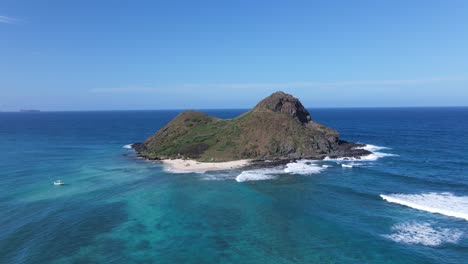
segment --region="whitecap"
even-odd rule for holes
[[[256,169],[254,170],[249,170],[241,172],[236,178],[235,178],[237,182],[253,181],[274,179],[278,176],[275,175],[282,172],[281,170],[271,169]]]
[[[410,207],[416,209],[433,213],[437,213],[449,216],[463,219],[468,220],[468,196],[456,196],[451,193],[446,192],[440,193],[430,192],[432,193],[414,194],[391,194],[387,195],[381,194],[380,197],[385,200],[389,202],[398,204]]]
[[[123,148],[128,149],[132,149],[132,145],[134,144],[126,144],[128,145],[124,145]]]
[[[390,149],[388,147],[372,145],[373,144],[367,144],[361,147],[356,147],[356,149],[362,149],[367,150],[373,152],[386,149]]]
[[[369,161],[374,161],[380,158],[386,157],[397,156],[399,155],[388,153],[380,152],[380,150],[385,150],[389,149],[388,147],[372,145],[373,144],[365,144],[367,145],[360,147],[355,148],[357,149],[361,149],[366,150],[371,152],[373,153],[368,155],[362,156],[361,155],[360,160]]]
[[[383,150],[390,149],[387,147],[379,146],[368,144],[365,145],[361,147],[357,147],[354,149],[363,149],[372,152],[371,154],[358,157],[350,157],[332,158],[328,157],[328,156],[323,159],[326,161],[375,161],[380,158],[386,157],[397,156],[396,154],[380,152],[379,150]]]
[[[396,242],[408,244],[417,244],[427,246],[438,246],[445,243],[450,243],[455,244],[459,241],[463,234],[463,232],[459,230],[455,229],[437,227],[433,227],[430,223],[424,222],[408,222],[395,225],[392,228],[393,234],[385,235],[383,236]]]
[[[251,181],[264,180],[276,179],[279,175],[284,174],[300,174],[302,175],[315,174],[319,173],[325,169],[324,167],[317,165],[314,161],[306,160],[299,160],[297,161],[286,164],[286,167],[281,167],[260,169],[248,170],[241,172],[236,178],[237,182]]]
[[[353,159],[356,161],[375,161],[379,159],[379,158],[388,157],[397,156],[399,155],[388,153],[378,152],[374,152],[368,155],[362,156],[358,159]]]
[[[342,164],[340,165],[344,168],[353,168],[353,165],[346,164]]]
[[[324,170],[324,167],[319,166],[316,164],[308,160],[299,160],[297,161],[292,163],[288,163],[285,168],[284,171],[285,173],[298,174],[315,174],[319,173]]]

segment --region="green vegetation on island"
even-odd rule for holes
[[[233,119],[221,119],[209,116],[204,113],[196,111],[184,111],[156,133],[142,143],[133,144],[140,156],[150,159],[162,159],[185,158],[195,159],[199,161],[226,161],[242,159],[270,160],[285,159],[298,159],[302,158],[321,159],[327,156],[338,157],[362,156],[371,153],[365,150],[355,148],[359,145],[339,140],[339,132],[311,120],[309,112],[303,106],[300,101],[291,95],[281,92],[276,92],[260,102],[251,110]]]

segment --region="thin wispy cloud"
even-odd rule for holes
[[[7,16],[1,16],[0,14],[0,23],[9,24],[15,24],[20,21],[19,20],[15,18]]]
[[[467,81],[468,78],[464,77],[446,77],[442,78],[410,79],[386,80],[368,80],[348,81],[326,82],[296,82],[274,83],[233,83],[189,84],[170,85],[153,87],[131,86],[126,87],[104,88],[98,88],[89,90],[94,93],[154,93],[166,91],[169,89],[189,90],[194,89],[274,89],[297,88],[329,88],[352,87],[378,87],[418,85],[442,83],[460,81]]]

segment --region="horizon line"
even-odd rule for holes
[[[98,110],[94,109],[88,110],[44,110],[33,108],[35,109],[26,109],[22,108],[17,110],[0,110],[0,113],[28,113],[61,112],[108,112],[143,111],[177,111],[200,110],[249,110],[254,108],[172,108],[150,109],[116,109]],[[467,108],[468,105],[459,105],[457,106],[346,106],[342,107],[338,106],[326,107],[304,107],[307,109],[374,109],[379,108],[383,109],[394,108]],[[37,110],[40,112],[21,112],[21,110]]]

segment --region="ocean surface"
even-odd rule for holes
[[[161,165],[136,158],[133,150],[124,147],[129,143],[141,142],[177,115],[179,111],[48,112],[40,113],[0,113],[0,263],[311,263],[468,263],[468,108],[449,108],[309,109],[313,119],[338,130],[342,139],[366,144],[375,154],[360,160],[301,161],[277,168],[200,173],[176,173],[166,170]],[[208,110],[209,114],[224,118],[235,117],[243,110]],[[65,186],[54,186],[53,181],[59,179],[65,182]]]

